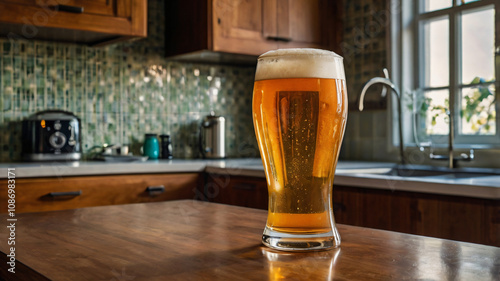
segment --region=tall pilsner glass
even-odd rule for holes
[[[340,237],[335,225],[332,204],[332,188],[337,161],[345,129],[347,114],[347,96],[343,60],[341,56],[329,51],[313,49],[282,49],[265,53],[259,57],[256,71],[253,98],[253,118],[255,130],[267,180],[269,197],[268,216],[262,240],[265,245],[274,249],[293,251],[327,249],[340,246]]]

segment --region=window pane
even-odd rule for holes
[[[421,2],[424,8],[423,10],[424,12],[428,12],[442,9],[451,7],[452,5],[452,0],[420,0],[423,2]]]
[[[457,0],[457,5],[466,4],[471,2],[475,2],[480,0]]]
[[[425,98],[425,102],[427,106],[426,115],[426,131],[427,135],[449,135],[449,127],[448,123],[449,119],[447,113],[449,106],[449,90],[436,90],[434,91],[428,91],[424,93]]]
[[[494,66],[494,37],[494,8],[465,13],[462,16],[462,84],[470,84],[476,77],[486,81],[490,81],[495,79]]]
[[[493,84],[488,86],[483,86],[467,87],[462,90],[462,96],[461,127],[461,134],[474,135],[492,135],[496,134],[496,113],[494,101],[495,99],[495,88]]]
[[[425,87],[441,87],[449,85],[449,21],[447,17],[439,19],[427,21],[423,23],[423,53],[424,57],[423,60],[424,64],[423,71],[424,81]]]

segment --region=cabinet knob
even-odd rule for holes
[[[151,196],[155,196],[161,194],[165,192],[165,187],[164,185],[161,185],[157,186],[148,186],[145,191],[146,192]]]

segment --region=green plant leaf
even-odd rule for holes
[[[480,77],[475,77],[471,82],[470,84],[479,84],[481,79]]]

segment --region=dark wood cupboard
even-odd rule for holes
[[[0,0],[0,36],[12,39],[35,39],[87,44],[94,45],[134,38],[147,37],[147,0]]]
[[[167,42],[166,52],[168,56],[184,55],[180,58],[197,57],[201,59],[212,60],[223,60],[226,53],[247,56],[254,61],[256,56],[273,49],[281,48],[304,47],[319,48],[339,51],[338,45],[341,37],[340,1],[314,0],[309,1],[289,0],[236,0],[199,0],[195,1],[168,1],[166,10],[167,30],[166,38]],[[230,56],[231,60],[238,60],[238,57]]]
[[[209,173],[205,175],[205,181],[203,185],[199,187],[200,192],[204,195],[196,199],[213,202],[239,206],[262,209],[267,210],[268,206],[268,199],[267,184],[265,179],[253,177],[233,176],[222,174],[215,174]]]
[[[500,200],[493,200],[445,195],[372,189],[342,186],[335,186],[333,200],[338,206],[335,211],[335,220],[340,223],[401,232],[468,242],[500,246]]]

